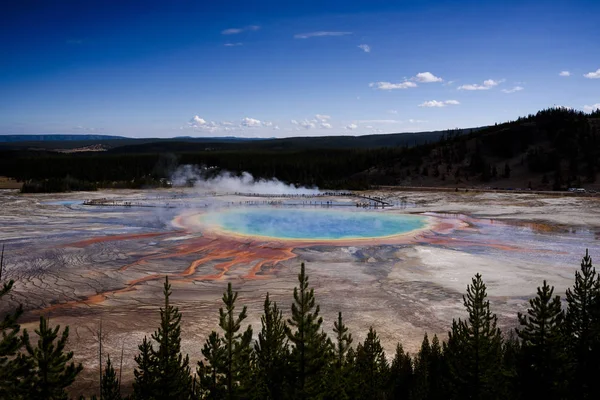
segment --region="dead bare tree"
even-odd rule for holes
[[[4,252],[4,243],[2,246],[2,249],[0,257],[0,283],[2,279],[3,266]]]

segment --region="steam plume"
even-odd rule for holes
[[[302,195],[301,194],[311,195],[321,193],[317,188],[295,187],[297,186],[287,184],[276,179],[255,179],[249,172],[242,172],[239,176],[227,171],[223,171],[214,175],[215,168],[200,167],[193,165],[181,165],[172,175],[171,180],[174,186],[187,186],[192,185],[196,188],[208,191],[212,191],[222,193],[247,193],[271,195],[288,194]]]

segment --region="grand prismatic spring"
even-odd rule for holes
[[[204,193],[195,189],[154,191],[108,191],[89,194],[37,195],[20,195],[10,191],[0,192],[1,222],[0,240],[6,247],[6,275],[17,282],[9,302],[25,306],[24,327],[33,328],[40,313],[51,316],[53,323],[71,326],[70,346],[87,367],[82,385],[95,383],[98,323],[102,320],[106,352],[117,355],[124,345],[126,371],[133,371],[133,359],[140,341],[157,327],[164,277],[168,274],[173,285],[173,301],[183,313],[183,351],[190,354],[192,361],[199,359],[203,341],[217,325],[222,293],[228,281],[240,292],[239,304],[248,305],[248,322],[257,332],[266,292],[288,313],[300,263],[305,262],[327,329],[331,330],[338,311],[342,311],[353,334],[360,339],[374,325],[390,353],[399,339],[410,352],[416,350],[424,333],[444,335],[453,318],[463,315],[462,295],[473,274],[480,272],[487,284],[492,308],[503,327],[514,326],[516,312],[526,310],[527,301],[545,278],[561,294],[570,284],[586,247],[593,256],[600,253],[600,204],[597,198],[545,196],[532,194],[371,192],[383,202],[371,202],[355,195],[262,196]]]

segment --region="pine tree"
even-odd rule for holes
[[[521,345],[515,331],[511,330],[507,338],[503,341],[502,356],[502,370],[504,377],[504,392],[501,398],[509,399],[508,398],[517,400],[522,397],[522,396],[518,379],[518,364],[521,352]]]
[[[183,357],[180,344],[181,340],[181,314],[178,309],[170,304],[171,286],[166,276],[163,292],[164,296],[164,307],[160,311],[161,322],[157,331],[152,334],[152,338],[158,345],[158,349],[151,348],[151,360],[153,365],[150,371],[153,376],[151,380],[154,384],[154,398],[158,400],[167,399],[188,399],[191,392],[191,379],[188,356]]]
[[[499,389],[502,385],[502,376],[500,367],[502,341],[500,331],[497,327],[497,316],[490,311],[485,287],[480,274],[476,274],[471,283],[467,288],[467,295],[463,297],[464,305],[468,312],[468,318],[464,320],[454,320],[444,352],[448,364],[449,374],[448,387],[453,398],[468,399],[491,399],[499,397]]]
[[[109,355],[107,361],[102,380],[101,389],[101,400],[121,400],[120,390],[119,385],[119,381],[116,376],[116,373],[113,367]]]
[[[258,335],[258,339],[254,346],[254,350],[256,357],[256,363],[255,374],[257,383],[255,385],[261,389],[261,393],[260,397],[266,399],[281,399],[286,391],[284,384],[288,367],[289,352],[285,330],[285,324],[282,313],[275,302],[271,302],[268,292],[264,302],[264,312],[261,318],[261,322],[262,328]]]
[[[334,327],[333,331],[336,336],[335,354],[336,362],[336,366],[340,371],[345,363],[346,355],[350,347],[353,340],[352,335],[348,331],[348,327],[344,325],[341,311],[338,314],[338,321],[334,322]]]
[[[600,278],[593,267],[591,257],[586,249],[586,255],[582,258],[581,269],[575,273],[575,283],[573,288],[566,291],[567,306],[566,319],[566,329],[568,337],[570,351],[575,359],[575,367],[572,384],[572,392],[577,394],[581,398],[595,398],[592,392],[600,396],[600,391],[592,383],[600,372],[600,367],[598,362],[593,351],[596,347],[600,336],[600,321],[594,310],[600,302]]]
[[[431,348],[427,334],[425,334],[421,347],[414,361],[414,382],[411,399],[425,399],[429,398],[429,383],[431,372],[429,368],[429,364],[431,355]]]
[[[563,321],[564,317],[559,296],[552,297],[554,289],[548,286],[545,280],[543,286],[537,290],[537,296],[529,301],[530,305],[526,315],[519,313],[518,318],[521,328],[516,331],[522,342],[520,367],[518,372],[523,392],[525,398],[538,397],[548,399],[562,399],[565,394],[565,365],[567,360],[564,351],[563,328]]]
[[[249,325],[244,333],[239,333],[243,321],[247,316],[247,309],[245,305],[237,317],[234,316],[235,306],[235,302],[238,296],[237,292],[233,292],[231,283],[228,283],[228,287],[222,298],[225,308],[219,308],[220,320],[219,325],[223,331],[223,343],[225,351],[225,356],[223,368],[224,379],[227,392],[226,399],[235,399],[239,398],[243,395],[244,391],[249,389],[249,385],[245,385],[250,374],[250,369],[252,330]]]
[[[16,397],[20,392],[20,386],[18,383],[28,370],[28,366],[25,358],[19,353],[23,346],[23,343],[20,336],[20,327],[18,320],[23,312],[22,306],[20,305],[12,312],[8,312],[0,322],[0,398],[9,398]],[[14,283],[13,279],[2,283],[2,279],[4,264],[4,245],[0,255],[0,288],[0,306],[3,297],[12,290]]]
[[[292,306],[292,315],[286,326],[286,333],[293,346],[291,354],[291,367],[293,371],[293,377],[295,398],[302,399],[310,398],[320,392],[322,384],[321,377],[331,352],[330,344],[325,333],[321,331],[322,319],[319,315],[320,309],[315,300],[313,288],[309,289],[308,278],[305,273],[305,266],[303,262],[298,277],[300,286],[294,288],[294,302]]]
[[[33,347],[30,342],[28,332],[24,330],[22,338],[25,345],[26,355],[30,363],[31,368],[24,382],[26,392],[24,397],[30,400],[60,400],[68,398],[66,388],[72,384],[83,368],[80,364],[70,362],[73,357],[73,352],[63,352],[69,336],[69,328],[66,326],[58,340],[60,325],[53,329],[48,326],[48,320],[41,315],[39,328],[35,332],[38,336],[37,346]]]
[[[396,347],[395,354],[390,367],[390,382],[389,386],[392,399],[408,399],[412,391],[413,377],[413,369],[412,360],[409,354],[405,352],[402,345],[399,342]]]
[[[326,386],[325,399],[331,399],[342,400],[350,398],[350,391],[348,390],[349,372],[347,357],[348,352],[351,350],[351,344],[353,340],[348,328],[343,322],[342,313],[338,312],[338,320],[334,322],[334,326],[333,331],[335,335],[333,362],[328,363],[326,370],[326,376],[325,381],[327,382]]]
[[[446,398],[446,393],[443,392],[442,381],[444,372],[443,367],[443,358],[442,349],[437,335],[434,335],[431,344],[428,365],[429,374],[428,379],[429,388],[428,389],[428,399],[433,400],[437,400]]]
[[[385,399],[385,387],[388,380],[388,366],[384,351],[379,338],[375,330],[371,326],[364,343],[358,345],[357,349],[356,368],[357,374],[360,378],[359,386],[360,390],[359,398],[364,399]]]
[[[151,344],[145,336],[142,342],[138,347],[140,353],[134,358],[137,365],[134,371],[134,381],[133,385],[134,393],[134,399],[139,400],[148,400],[153,398],[154,392],[156,375],[155,372],[155,364],[152,353],[152,348]]]
[[[198,361],[197,374],[199,378],[199,393],[201,399],[218,400],[225,398],[226,394],[226,389],[222,372],[224,369],[226,353],[223,340],[218,333],[213,331],[207,339],[201,351],[204,357],[204,361]]]
[[[356,352],[354,348],[350,347],[347,352],[346,356],[345,375],[345,383],[346,385],[344,391],[348,398],[353,399],[357,399],[359,395],[359,376],[358,372],[356,368]],[[337,399],[337,397],[333,397],[331,398]]]

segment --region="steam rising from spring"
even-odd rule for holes
[[[223,193],[248,193],[270,195],[313,195],[321,193],[318,188],[297,187],[293,185],[287,184],[276,179],[255,179],[249,172],[243,172],[239,175],[224,171],[214,174],[215,167],[199,167],[195,165],[183,165],[178,167],[171,177],[171,180],[174,186],[187,186],[192,185],[196,188],[208,191]]]

